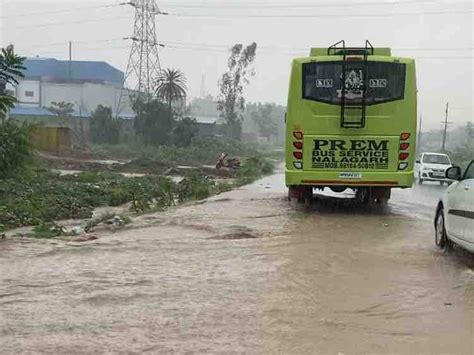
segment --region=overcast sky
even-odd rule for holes
[[[217,81],[226,68],[227,50],[234,43],[250,44],[254,40],[258,45],[255,67],[257,74],[246,91],[248,100],[285,104],[291,58],[308,54],[310,47],[326,47],[342,39],[354,46],[363,45],[367,38],[376,46],[393,47],[393,54],[417,58],[419,101],[419,111],[423,112],[425,125],[437,129],[443,117],[445,104],[448,100],[451,106],[450,119],[457,124],[473,120],[474,42],[473,0],[300,0],[183,0],[175,1],[157,2],[161,10],[170,14],[156,17],[158,40],[167,46],[160,49],[162,66],[181,69],[187,76],[190,96],[200,96],[203,79],[206,92],[215,95],[217,91]],[[134,9],[118,0],[98,0],[94,1],[58,0],[0,0],[0,47],[13,43],[21,55],[66,59],[68,55],[68,40],[73,41],[73,59],[105,61],[125,71],[129,53],[129,42],[121,39],[133,34]]]

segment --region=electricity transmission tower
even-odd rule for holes
[[[155,17],[160,14],[165,15],[168,13],[161,12],[158,7],[155,0],[132,0],[124,4],[130,5],[135,8],[135,15],[133,36],[123,39],[132,40],[132,45],[126,71],[124,78],[124,83],[120,97],[117,112],[120,113],[123,108],[126,97],[132,94],[134,98],[143,101],[149,100],[153,95],[153,91],[154,83],[157,79],[160,71],[160,62],[158,48],[164,46],[157,41],[156,30]]]

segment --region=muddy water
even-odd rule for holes
[[[309,212],[288,207],[281,175],[277,174],[248,187],[215,197],[207,201],[160,214],[141,217],[130,229],[102,236],[99,240],[85,244],[54,241],[0,241],[0,352],[85,353],[116,352],[239,353],[449,353],[472,354],[474,347],[474,257],[458,249],[447,255],[437,251],[433,245],[431,216],[437,197],[442,191],[439,186],[421,186],[409,191],[395,193],[390,207],[384,210],[367,210],[352,201],[349,194],[336,197],[327,194],[313,203]]]

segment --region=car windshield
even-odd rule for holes
[[[432,164],[450,165],[451,164],[449,159],[447,155],[427,154],[429,155],[424,155],[423,159],[423,163]]]

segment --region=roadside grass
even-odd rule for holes
[[[237,156],[244,158],[255,156],[261,153],[271,153],[271,147],[266,145],[241,142],[237,141],[210,138],[193,141],[189,147],[165,146],[156,147],[137,144],[101,145],[96,145],[91,148],[94,153],[99,155],[117,159],[140,160],[146,160],[166,164],[170,166],[181,165],[197,166],[210,164],[214,164],[222,152],[226,152],[230,156]]]
[[[37,238],[52,238],[67,234],[65,230],[54,221],[77,219],[88,221],[83,229],[88,232],[98,225],[114,218],[115,214],[107,213],[92,219],[93,211],[98,207],[130,205],[130,214],[139,214],[164,210],[169,207],[193,200],[201,200],[252,182],[265,175],[272,174],[273,164],[269,159],[262,157],[253,157],[243,161],[235,182],[218,182],[198,171],[192,171],[178,183],[167,177],[152,175],[140,177],[126,177],[122,175],[108,172],[85,172],[64,176],[42,169],[31,171],[27,174],[14,178],[0,179],[0,231],[25,226],[34,226],[33,236]],[[128,216],[119,216],[127,225],[130,221]]]

